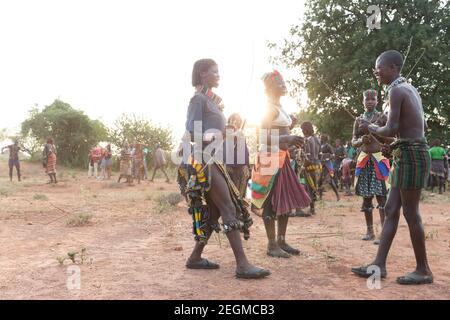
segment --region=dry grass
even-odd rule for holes
[[[84,226],[89,224],[92,218],[92,214],[80,213],[78,214],[76,214],[68,219],[66,222],[66,225],[72,227],[77,227]]]
[[[162,213],[167,211],[177,206],[180,202],[184,200],[184,199],[181,194],[173,192],[167,194],[163,194],[159,196],[155,199],[156,204],[154,208],[158,213]]]
[[[46,195],[42,194],[36,194],[33,196],[33,200],[35,200],[48,201],[48,197]]]

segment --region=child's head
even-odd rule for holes
[[[363,104],[366,110],[370,112],[374,110],[378,103],[377,92],[377,91],[373,89],[369,89],[363,92]]]

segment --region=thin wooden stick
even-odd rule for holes
[[[328,85],[320,76],[315,69],[314,71],[318,78],[320,82],[322,82],[327,88],[334,97],[335,94]],[[383,145],[373,134],[369,132],[369,136],[370,136],[381,146]],[[343,109],[356,121],[357,117],[355,116],[348,110],[344,107]],[[340,103],[344,102],[338,97],[340,96],[336,96],[337,101],[338,99]]]
[[[410,50],[412,43],[413,37],[413,35],[410,39],[409,45],[407,49],[407,53],[406,53],[404,61],[401,69],[400,72],[401,73],[409,55]]]
[[[71,213],[64,210],[58,207],[51,203],[48,203],[52,206],[62,212],[65,213],[64,215],[57,218],[45,224],[46,225],[48,225],[70,214],[71,214]]]
[[[412,72],[423,56],[426,51],[426,50],[427,49],[423,48],[422,47],[423,51],[422,53],[415,64],[410,71],[406,77],[406,80]]]

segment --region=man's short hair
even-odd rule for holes
[[[403,57],[401,53],[395,50],[390,50],[383,52],[379,57],[380,61],[381,61],[386,64],[391,65],[396,65],[400,70],[403,66],[403,61],[404,63]]]
[[[308,121],[306,121],[301,124],[301,129],[306,131],[311,134],[314,134],[314,129],[312,123]]]

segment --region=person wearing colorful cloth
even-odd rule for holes
[[[450,149],[448,146],[447,148],[447,152],[446,156],[447,164],[447,170],[446,175],[448,184],[450,187]],[[444,192],[445,190],[445,183],[444,185]]]
[[[303,167],[304,167],[303,171],[307,190],[309,194],[311,202],[310,203],[310,215],[315,215],[315,203],[318,199],[319,182],[321,174],[322,167],[319,159],[320,145],[320,141],[318,137],[314,134],[314,130],[313,126],[311,122],[306,121],[301,124],[302,132],[304,136],[304,152],[305,158]]]
[[[349,141],[348,140],[346,150],[347,148],[347,158],[342,162],[344,163],[343,167],[343,171],[345,171],[346,172],[342,175],[346,175],[347,179],[348,177],[351,179],[347,180],[346,181],[344,177],[344,185],[347,181],[348,183],[346,187],[347,191],[346,192],[347,195],[351,195],[350,188],[354,186],[355,178],[355,174],[356,162],[358,153],[356,148],[353,147],[351,141]]]
[[[50,181],[47,183],[49,184],[53,183],[57,184],[56,171],[56,165],[57,157],[56,155],[57,153],[53,138],[48,138],[46,144],[44,145],[43,156],[43,166],[45,169],[45,173],[50,176]]]
[[[342,191],[344,186],[342,178],[341,164],[346,157],[347,155],[346,149],[342,144],[342,143],[341,139],[336,139],[335,142],[335,146],[334,153],[335,157],[334,162],[334,167],[336,171],[335,177],[336,185],[340,186],[339,187],[339,190]]]
[[[108,144],[104,150],[103,151],[103,155],[102,164],[103,170],[102,175],[103,179],[110,179],[112,174],[112,168],[113,164],[112,157],[111,144]]]
[[[92,177],[97,178],[98,178],[98,168],[100,163],[101,163],[103,151],[101,147],[97,146],[93,148],[92,148],[89,154],[89,159],[88,178]]]
[[[22,151],[26,151],[26,150],[20,147],[17,140],[11,145],[3,147],[1,152],[3,153],[5,149],[9,149],[9,159],[8,163],[9,169],[9,177],[11,182],[13,178],[13,171],[14,167],[16,168],[18,180],[20,183],[21,179],[21,173],[20,169],[19,152]]]
[[[134,178],[136,178],[138,182],[139,185],[144,178],[144,158],[143,147],[141,143],[136,142],[134,145],[133,161],[134,165],[134,170],[133,174]]]
[[[131,149],[129,144],[128,141],[125,141],[121,150],[120,155],[120,174],[117,182],[120,183],[121,179],[125,178],[128,185],[131,185],[133,180],[132,175],[132,158]]]
[[[280,104],[280,98],[286,94],[287,90],[282,76],[277,70],[263,75],[263,80],[268,98],[268,103],[261,129],[259,148],[252,173],[252,205],[257,209],[262,209],[262,215],[268,239],[267,255],[274,257],[288,258],[292,255],[298,255],[300,251],[290,246],[286,241],[286,233],[289,215],[294,212],[310,205],[310,199],[292,167],[288,149],[294,146],[300,147],[303,143],[303,138],[290,134],[292,119]],[[278,223],[278,236],[275,230],[275,219]]]
[[[429,151],[431,158],[431,169],[430,173],[431,179],[431,193],[437,185],[439,188],[439,194],[442,194],[445,182],[446,170],[448,170],[448,162],[446,158],[446,153],[445,149],[441,146],[441,142],[439,139],[435,139],[431,144],[431,147]]]
[[[243,248],[240,232],[244,232],[244,238],[249,239],[249,229],[252,224],[252,220],[248,211],[248,203],[242,198],[227,172],[223,157],[223,151],[226,120],[219,107],[223,100],[211,90],[219,85],[219,75],[218,66],[214,60],[208,59],[202,59],[194,63],[192,75],[192,86],[196,88],[195,95],[191,98],[187,112],[186,131],[182,152],[183,158],[181,165],[178,171],[178,180],[181,191],[188,201],[189,212],[193,219],[193,232],[195,236],[196,244],[185,266],[190,269],[217,269],[220,265],[202,257],[203,251],[213,231],[219,232],[221,228],[217,220],[222,217],[222,227],[228,239],[236,260],[236,270],[235,274],[237,278],[258,279],[266,277],[271,273],[267,270],[254,266],[249,262]]]
[[[249,152],[245,136],[242,131],[243,123],[242,119],[239,114],[235,113],[229,116],[227,129],[233,132],[227,132],[227,143],[229,143],[229,148],[227,145],[227,159],[231,159],[233,161],[227,161],[226,168],[233,182],[239,191],[242,198],[246,198],[246,193],[251,171],[249,164]]]
[[[393,165],[390,176],[391,187],[385,207],[385,221],[376,258],[371,264],[359,267],[352,268],[352,272],[362,277],[369,278],[377,268],[382,279],[387,277],[386,263],[387,257],[398,227],[401,208],[408,225],[411,240],[416,260],[416,270],[397,279],[397,283],[404,285],[433,283],[433,275],[429,267],[426,250],[424,229],[419,211],[419,206],[421,191],[425,186],[431,165],[429,150],[425,137],[426,124],[420,95],[415,87],[408,83],[406,79],[400,76],[400,72],[403,66],[403,57],[398,51],[390,50],[383,53],[377,58],[374,73],[379,83],[387,86],[386,90],[387,106],[389,110],[387,123],[382,127],[363,119],[359,125],[359,131],[363,133],[386,137],[397,137],[396,141],[388,146],[383,146],[382,153],[393,155]]]
[[[337,186],[335,179],[335,168],[332,159],[334,154],[334,150],[332,146],[328,143],[329,139],[328,134],[322,134],[320,137],[320,143],[321,143],[319,156],[321,160],[322,165],[322,169],[321,176],[319,182],[319,193],[320,199],[322,199],[323,189],[324,191],[323,184],[326,182],[328,182],[335,194],[338,202],[340,199]]]
[[[385,142],[392,142],[392,140],[385,140],[380,137],[374,138],[372,136],[363,134],[359,130],[359,125],[362,120],[379,125],[384,125],[388,118],[382,113],[375,110],[378,103],[378,91],[370,89],[363,92],[363,104],[366,111],[355,120],[353,128],[353,137],[352,142],[354,147],[360,148],[360,152],[356,162],[356,169],[355,174],[356,180],[355,193],[363,198],[361,210],[364,213],[367,227],[367,231],[362,240],[367,241],[374,240],[375,236],[373,224],[373,198],[376,197],[380,216],[381,226],[383,226],[385,216],[384,212],[384,208],[389,187],[387,181],[389,177],[390,164],[388,159],[382,155],[380,141]],[[374,243],[379,244],[378,239]]]

